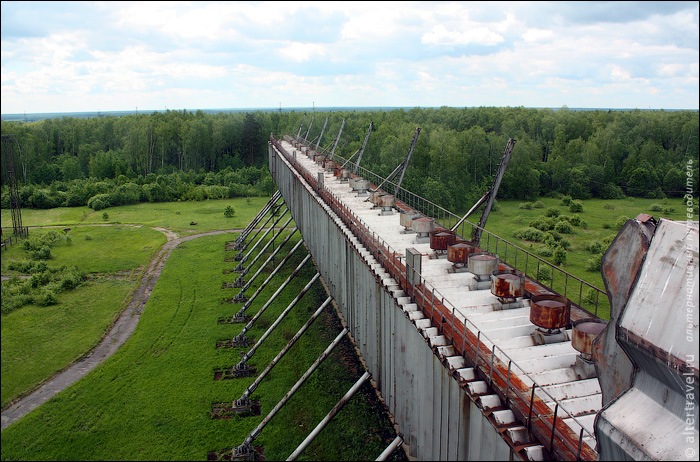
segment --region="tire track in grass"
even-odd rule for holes
[[[162,228],[153,228],[165,234],[168,240],[154,256],[145,270],[138,287],[132,295],[130,303],[121,313],[97,346],[63,370],[57,373],[42,383],[31,392],[9,403],[2,411],[1,418],[1,428],[4,429],[81,378],[114,353],[133,333],[148,300],[164,266],[173,249],[183,242],[201,237],[227,233],[240,233],[243,229],[217,230],[187,236],[180,238],[176,234]],[[191,315],[192,304],[187,318]]]

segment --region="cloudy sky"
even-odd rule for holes
[[[249,108],[498,106],[669,109],[698,109],[699,93],[699,2],[471,2],[313,2],[295,1],[273,2],[34,2],[2,1],[1,113],[12,113]]]

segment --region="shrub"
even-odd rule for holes
[[[559,233],[565,234],[569,234],[573,233],[573,229],[571,225],[568,221],[560,221],[555,224],[554,230]]]
[[[590,243],[584,248],[594,254],[595,254],[603,252],[603,246],[599,241],[595,241]]]
[[[594,289],[590,288],[585,292],[585,295],[583,296],[583,300],[588,303],[595,305],[600,302],[600,297],[599,292]]]
[[[542,267],[538,270],[537,275],[537,280],[541,282],[545,282],[553,280],[552,279],[552,273],[550,268],[548,267]]]
[[[568,206],[570,205],[572,201],[572,197],[570,195],[566,195],[562,197],[561,201],[561,205],[564,206]]]
[[[599,194],[600,198],[605,199],[623,199],[625,196],[623,190],[619,186],[612,183],[609,183],[602,186]]]
[[[104,212],[102,216],[102,218],[104,221],[108,221],[109,217],[108,213],[106,212]]]
[[[583,204],[581,201],[575,200],[577,201],[572,201],[569,206],[569,211],[573,213],[579,213],[583,212]]]
[[[537,242],[541,242],[544,238],[544,233],[540,230],[533,228],[525,228],[515,233],[516,238],[528,241]]]
[[[538,255],[542,256],[543,257],[550,257],[554,254],[551,248],[547,246],[542,246],[544,247],[540,247],[537,251]]]
[[[88,200],[87,206],[95,211],[103,210],[111,206],[109,194],[97,194],[93,196]]]
[[[561,214],[560,213],[559,209],[553,208],[548,208],[544,215],[547,217],[553,217],[555,218],[559,216]]]
[[[588,271],[595,272],[600,271],[602,262],[602,258],[603,254],[601,253],[597,255],[596,255],[592,258],[588,259],[586,262],[586,270]]]
[[[663,207],[659,204],[657,203],[655,203],[650,206],[650,211],[655,212],[657,212],[662,211]]]
[[[55,295],[51,290],[47,289],[43,289],[38,295],[34,297],[34,303],[40,306],[49,306],[57,304],[57,299]]]
[[[47,260],[51,259],[51,249],[47,244],[38,249],[28,250],[29,257],[35,260]]]
[[[541,201],[537,201],[532,204],[532,208],[538,208],[536,209],[544,208],[545,206],[545,204]]]
[[[529,225],[530,227],[544,231],[548,231],[554,229],[556,222],[553,218],[538,217],[539,218],[530,222]]]
[[[524,209],[529,210],[533,208],[532,203],[530,202],[526,202],[524,203],[520,203],[518,207],[520,209]]]
[[[224,212],[224,216],[227,218],[230,218],[234,216],[235,215],[235,211],[231,205],[229,205],[225,208]]]
[[[555,265],[560,266],[565,263],[567,256],[567,252],[565,249],[560,246],[559,246],[554,249],[553,258]]]

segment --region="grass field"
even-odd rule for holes
[[[251,197],[220,200],[211,200],[196,202],[147,203],[109,208],[97,212],[87,207],[62,207],[46,210],[22,209],[22,224],[29,227],[44,226],[56,226],[67,227],[79,225],[112,224],[134,224],[149,227],[162,227],[183,236],[214,230],[244,228],[269,199],[265,197]],[[2,209],[0,215],[3,229],[12,228],[12,221],[10,210]],[[224,216],[224,211],[229,205],[234,209],[234,216],[229,218]]]
[[[533,222],[542,222],[550,209],[556,210],[560,216],[578,216],[586,226],[571,226],[571,234],[560,234],[570,243],[564,264],[559,265],[563,270],[604,291],[605,288],[600,271],[589,269],[589,261],[606,250],[610,242],[617,234],[620,227],[627,219],[634,218],[641,213],[649,214],[656,218],[686,221],[686,208],[682,198],[674,199],[646,199],[629,197],[617,200],[582,200],[583,210],[574,214],[570,211],[569,206],[563,205],[561,199],[549,198],[541,198],[537,206],[529,208],[524,201],[498,201],[496,209],[489,214],[486,230],[535,255],[539,255],[545,244],[517,238],[518,231],[529,228]],[[605,318],[609,316],[609,308],[605,299],[599,316]],[[596,253],[589,251],[588,247],[597,242],[602,243],[602,249]],[[553,256],[541,256],[545,261],[554,262]],[[482,245],[487,241],[488,236],[482,236]],[[536,200],[529,205],[535,205]]]
[[[101,366],[2,432],[2,460],[206,460],[210,451],[228,450],[240,444],[341,330],[338,320],[327,308],[250,397],[261,400],[261,416],[223,420],[210,418],[212,403],[236,400],[254,378],[213,381],[213,370],[234,366],[245,348],[216,349],[216,342],[234,337],[242,328],[242,324],[218,324],[219,317],[233,315],[242,305],[221,302],[239,291],[222,288],[222,282],[233,280],[238,274],[223,273],[237,264],[225,261],[225,243],[235,238],[235,233],[204,237],[180,244],[169,258],[132,337]],[[238,209],[235,218],[224,220],[222,203],[212,208],[219,212],[202,213],[204,204],[174,204],[164,216],[197,216],[197,230],[165,221],[152,221],[148,226],[86,226],[87,220],[70,221],[68,209],[43,222],[45,226],[71,226],[72,244],[55,246],[51,265],[77,261],[94,275],[87,285],[59,295],[60,304],[53,307],[26,306],[2,317],[3,403],[47,377],[93,345],[127,301],[147,260],[165,239],[161,233],[148,229],[152,225],[186,233],[215,229],[219,220],[229,228],[244,227],[266,201],[262,199],[257,209],[251,206],[246,219]],[[284,460],[362,374],[349,339],[345,338],[263,430],[253,444],[262,446],[267,460]],[[370,386],[366,383],[298,460],[368,460],[376,458],[395,435]],[[248,361],[260,372],[296,332],[326,296],[318,281]],[[252,343],[259,339],[315,272],[310,262],[248,331]],[[253,316],[288,274],[278,274],[250,307]],[[136,219],[125,210],[108,210],[110,217],[119,216],[120,223],[136,223]],[[3,262],[22,253],[20,245],[3,252]],[[136,206],[132,213],[151,218],[147,210]],[[63,343],[71,344],[71,353],[62,352]],[[25,225],[35,226],[25,213]],[[32,228],[30,235],[46,231]]]

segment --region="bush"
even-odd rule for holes
[[[548,267],[543,267],[538,270],[537,275],[537,280],[541,282],[545,282],[553,280],[552,279],[552,273],[550,268]]]
[[[49,246],[45,245],[39,249],[27,251],[31,259],[38,260],[48,260],[52,258],[51,254],[51,250]]]
[[[626,197],[623,191],[619,186],[612,183],[609,183],[602,186],[599,194],[600,198],[605,199],[622,199]]]
[[[231,205],[229,205],[225,208],[224,212],[224,216],[227,218],[230,218],[234,216],[235,215],[235,211]]]
[[[541,201],[537,201],[532,204],[532,208],[538,208],[536,209],[544,208],[545,206],[545,204]]]
[[[657,212],[662,211],[663,207],[659,204],[657,203],[655,203],[650,206],[650,211],[655,212]]]
[[[88,200],[87,206],[95,211],[103,210],[111,206],[109,194],[97,194],[93,196]]]
[[[537,251],[538,255],[542,256],[543,257],[550,257],[554,254],[551,248],[547,246],[542,246],[544,247],[540,247]]]
[[[566,195],[562,197],[561,201],[561,205],[564,206],[568,206],[570,205],[572,201],[572,197],[570,195]]]
[[[34,303],[40,306],[49,306],[57,304],[57,299],[55,295],[51,290],[47,289],[43,289],[34,299]]]
[[[524,203],[520,203],[518,207],[520,209],[524,209],[529,210],[533,208],[532,203],[530,202],[526,202]]]
[[[600,241],[595,241],[590,243],[584,248],[594,254],[597,254],[603,252],[603,246]]]
[[[559,216],[561,214],[560,213],[559,209],[553,208],[548,208],[544,215],[547,217],[551,217],[555,218]]]
[[[588,271],[595,272],[600,271],[601,267],[603,254],[601,253],[586,261],[586,270]]]
[[[568,221],[560,221],[555,224],[554,230],[559,233],[566,234],[571,234],[573,233],[573,229],[571,225]]]
[[[569,211],[573,213],[579,213],[583,212],[583,204],[581,201],[575,200],[577,201],[572,201],[569,206]]]
[[[536,219],[530,222],[529,225],[532,228],[538,229],[542,231],[548,231],[553,230],[556,224],[556,220],[552,218],[548,218],[541,216]]]
[[[559,246],[554,249],[553,258],[555,265],[560,266],[565,263],[567,256],[567,251],[563,248]]]
[[[527,228],[519,231],[515,233],[515,237],[524,240],[534,242],[542,242],[545,236],[544,232],[540,230],[533,228]]]

